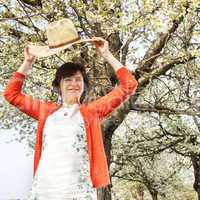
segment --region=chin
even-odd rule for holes
[[[76,95],[71,95],[72,98],[78,99],[82,96],[78,95],[74,94]]]

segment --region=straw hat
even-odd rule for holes
[[[74,44],[80,43],[83,42],[91,42],[95,40],[93,39],[81,39],[77,32],[75,27],[73,23],[70,19],[64,18],[63,19],[49,23],[46,31],[47,35],[48,45],[44,46],[39,45],[31,43],[29,43],[29,52],[34,55],[38,57],[44,57],[52,55],[57,53],[65,49],[70,47]]]

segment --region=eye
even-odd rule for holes
[[[71,81],[71,79],[69,78],[65,78],[64,81]]]
[[[80,77],[75,79],[77,80],[75,81],[82,81],[82,78]]]

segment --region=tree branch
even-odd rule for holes
[[[189,55],[187,56],[185,56],[176,58],[169,63],[161,66],[161,67],[155,69],[151,72],[146,74],[147,75],[142,77],[137,81],[139,82],[139,86],[142,87],[143,87],[148,84],[151,79],[153,79],[158,76],[165,74],[168,70],[173,68],[174,66],[179,64],[183,64],[196,58],[195,56]]]
[[[176,21],[175,19],[171,27],[168,31],[167,33],[161,33],[160,37],[155,40],[152,45],[146,53],[144,57],[140,63],[139,62],[139,67],[137,70],[138,73],[143,72],[141,71],[149,72],[151,67],[155,61],[156,59],[160,54],[160,53],[164,47],[171,37],[172,35],[177,29],[179,25],[183,20],[185,16],[181,15]],[[188,3],[185,7],[187,12],[188,7],[189,9],[189,5]]]
[[[90,34],[84,24],[82,17],[75,6],[73,4],[71,0],[70,2],[70,6],[74,11],[76,14],[79,21],[81,27],[85,33],[86,35],[91,37],[92,36],[91,32]]]
[[[107,119],[103,125],[104,133],[109,135],[110,133],[111,135],[111,130],[113,131],[121,124],[125,117],[130,111],[134,109],[133,106],[133,101],[134,103],[137,99],[140,91],[141,92],[142,91],[149,82],[149,81],[154,79],[158,76],[164,74],[170,69],[172,69],[175,65],[180,64],[184,64],[184,63],[189,61],[195,59],[196,57],[190,55],[187,57],[183,57],[174,59],[174,60],[169,63],[164,65],[157,69],[156,69],[149,74],[145,77],[140,78],[138,81],[138,86],[136,94],[132,96],[126,101],[123,104],[114,114]]]
[[[126,61],[126,57],[128,52],[129,45],[133,40],[136,35],[137,35],[137,31],[135,30],[134,30],[131,35],[128,39],[124,45],[121,50],[122,52],[122,54],[121,63],[125,65]]]
[[[162,113],[170,115],[170,114],[177,115],[181,115],[196,116],[200,117],[200,112],[195,112],[183,110],[177,110],[177,109],[175,110],[167,107],[159,106],[155,106],[153,107],[148,105],[142,104],[135,104],[132,106],[132,110],[136,111],[145,112],[149,112]]]
[[[29,5],[34,7],[37,6],[42,7],[42,1],[40,0],[19,0],[22,2]]]

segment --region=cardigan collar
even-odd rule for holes
[[[62,107],[62,105],[54,102],[52,106],[52,110],[51,108],[50,111],[48,113],[49,115],[56,111]],[[80,110],[82,110],[82,108],[86,105],[84,104],[79,104]]]

